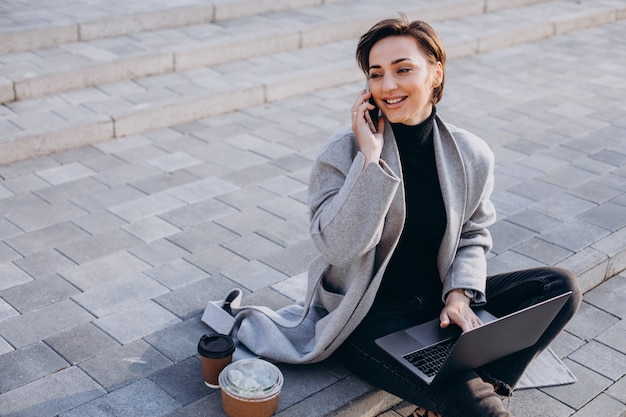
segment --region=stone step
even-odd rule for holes
[[[407,5],[407,0],[347,0],[319,6],[320,0],[308,1],[314,6],[305,7],[308,2],[299,3],[299,10],[269,12],[242,17],[226,21],[198,24],[188,19],[175,20],[177,14],[173,13],[171,24],[180,21],[181,27],[110,36],[125,25],[116,21],[109,24],[113,29],[102,28],[102,38],[89,41],[67,43],[52,47],[8,54],[0,57],[0,103],[38,97],[113,82],[180,71],[274,53],[288,51],[357,37],[383,16],[392,15],[388,10],[403,10],[410,16],[432,22],[461,18],[507,8],[543,2],[548,0],[521,0],[510,2],[489,0],[487,9],[484,0],[441,0],[435,3],[424,0],[414,1]]]
[[[121,137],[221,114],[243,108],[332,87],[361,81],[363,77],[354,63],[354,49],[356,42],[354,38],[326,44],[302,48],[294,51],[282,52],[210,66],[109,84],[5,104],[0,109],[0,163],[4,164],[113,138]],[[562,33],[626,18],[626,5],[620,0],[583,0],[576,2],[565,0],[554,0],[517,8],[441,21],[434,24],[446,45],[451,59],[463,57],[524,42],[542,39]]]
[[[0,54],[50,47],[73,42],[89,41],[128,34],[239,18],[262,13],[284,10],[290,10],[315,5],[329,4],[343,0],[211,0],[146,0],[131,2],[124,0],[92,0],[81,4],[68,0],[33,0],[26,2],[4,2],[0,8]]]

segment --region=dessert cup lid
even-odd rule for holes
[[[245,399],[261,399],[273,396],[282,390],[283,380],[283,376],[280,370],[274,365],[264,360],[263,359],[241,359],[230,364],[223,369],[219,376],[219,382],[221,389],[237,397]]]
[[[213,334],[211,335],[206,335],[202,336],[198,344],[198,353],[209,358],[221,358],[231,355],[235,350],[235,345],[233,340],[230,336],[222,334]]]

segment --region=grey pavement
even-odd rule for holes
[[[316,252],[309,239],[306,194],[308,172],[315,155],[330,133],[349,121],[351,103],[362,86],[352,75],[306,90],[292,84],[293,93],[223,106],[230,110],[209,115],[196,112],[192,122],[150,125],[119,137],[81,138],[85,142],[29,159],[17,158],[0,166],[0,417],[104,416],[224,416],[219,391],[203,386],[196,343],[208,329],[199,319],[206,303],[236,286],[244,289],[246,303],[260,303],[278,308],[302,297],[307,263]],[[574,271],[586,293],[581,309],[552,347],[578,378],[577,384],[517,391],[509,403],[516,416],[587,416],[620,417],[626,413],[626,69],[626,22],[620,18],[600,20],[539,38],[518,31],[518,41],[461,54],[462,36],[497,15],[501,26],[513,25],[515,10],[506,20],[503,14],[440,20],[441,34],[458,48],[449,64],[444,99],[437,109],[444,119],[484,137],[496,154],[496,187],[493,197],[500,218],[492,229],[495,245],[489,259],[489,273],[540,265],[561,265]],[[353,376],[339,361],[303,366],[279,365],[287,381],[279,402],[278,416],[408,416],[411,406]],[[0,108],[2,138],[20,134],[7,132],[17,107],[33,125],[58,122],[36,116],[69,103],[52,94],[36,100],[9,101]],[[327,60],[353,51],[354,39],[344,35],[340,41],[314,49]],[[131,80],[73,92],[75,98],[108,93],[131,87]],[[310,50],[300,48],[270,55],[275,62],[292,62],[295,69]],[[272,64],[259,57],[258,63],[262,81],[271,76]],[[284,21],[312,16],[287,8],[281,11]],[[201,67],[193,81],[203,83],[214,67]],[[59,21],[43,8],[33,22]],[[223,64],[222,72],[246,75],[240,66]],[[578,3],[535,1],[537,8]],[[170,86],[170,79],[146,78],[148,84]],[[87,20],[74,8],[73,26]],[[317,9],[322,22],[324,7],[342,7],[341,1]],[[1,17],[18,22],[16,11]],[[247,81],[230,75],[232,85]],[[119,31],[106,37],[130,36]],[[38,105],[39,113],[26,113]],[[2,12],[10,2],[0,2]]]

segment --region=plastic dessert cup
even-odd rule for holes
[[[274,365],[261,359],[243,359],[232,363],[225,368],[219,376],[219,383],[222,390],[222,402],[225,413],[230,417],[271,417],[276,411],[284,380],[281,371]]]

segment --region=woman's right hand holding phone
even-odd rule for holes
[[[352,129],[355,135],[361,152],[365,157],[365,162],[364,169],[369,162],[379,163],[381,153],[383,144],[384,122],[383,117],[379,117],[377,124],[377,133],[372,131],[366,119],[366,112],[370,110],[374,110],[375,106],[369,102],[372,93],[363,90],[355,102],[352,109]]]

